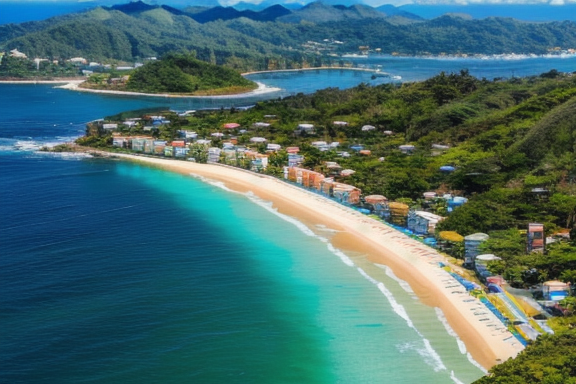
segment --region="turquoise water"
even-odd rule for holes
[[[432,308],[425,307],[382,269],[367,263],[361,254],[348,257],[329,245],[330,232],[323,228],[308,229],[293,219],[275,214],[268,204],[249,195],[234,194],[218,186],[188,177],[128,163],[37,154],[3,153],[0,157],[0,185],[10,199],[0,202],[3,259],[0,263],[0,276],[3,340],[0,346],[2,383],[144,382],[333,383],[416,382],[430,383],[451,382],[452,371],[464,383],[482,375],[458,349],[457,340],[448,334]]]
[[[225,190],[217,184],[133,164],[75,156],[35,153],[38,145],[70,140],[84,132],[84,122],[124,110],[151,106],[188,107],[197,101],[164,100],[159,98],[123,98],[71,92],[46,85],[5,85],[0,85],[0,104],[4,108],[0,128],[0,252],[0,382],[15,383],[330,383],[469,383],[482,375],[435,309],[422,305],[407,286],[386,269],[367,262],[363,255],[346,255],[330,246],[331,231],[324,228],[307,228],[292,218],[279,215],[264,201]],[[339,80],[319,73],[319,84]]]

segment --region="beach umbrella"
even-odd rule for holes
[[[452,166],[445,165],[440,167],[440,171],[449,173],[455,171],[456,168]]]

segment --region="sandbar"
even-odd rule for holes
[[[166,170],[203,177],[222,182],[230,189],[240,192],[250,191],[260,198],[271,202],[279,212],[297,218],[311,228],[321,224],[337,231],[332,241],[335,246],[345,251],[364,254],[372,263],[388,265],[399,278],[407,281],[415,293],[426,305],[441,308],[449,324],[463,342],[474,360],[486,369],[516,356],[524,348],[497,318],[477,299],[467,294],[465,288],[439,266],[439,262],[449,263],[447,259],[437,251],[374,219],[319,195],[272,177],[218,164],[200,164],[191,162],[123,154],[98,153],[108,156],[149,164]],[[483,308],[482,315],[474,315],[478,308]]]
[[[260,95],[280,91],[281,88],[269,87],[262,83],[256,82],[259,88],[248,92],[238,94],[222,95],[204,95],[200,96],[188,95],[183,95],[167,93],[157,93],[159,94],[122,91],[106,90],[102,90],[83,88],[79,87],[79,84],[83,81],[77,81],[73,82],[69,82],[64,85],[56,87],[69,90],[105,94],[115,95],[138,96],[154,97],[173,98],[195,98],[200,99],[241,98]]]

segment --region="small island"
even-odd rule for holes
[[[128,75],[115,77],[108,74],[93,74],[83,83],[79,87],[85,89],[96,90],[119,91],[152,94],[172,94],[182,96],[207,96],[240,94],[255,90],[259,85],[245,78],[237,72],[231,69],[198,60],[192,54],[174,53],[169,53],[159,60],[150,61],[142,66],[135,69]]]

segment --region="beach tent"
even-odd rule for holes
[[[441,231],[439,234],[440,239],[443,240],[451,242],[460,242],[464,241],[464,237],[457,233],[458,232],[450,231]]]
[[[440,171],[448,173],[454,172],[456,168],[452,166],[447,165],[439,167]]]
[[[351,149],[355,151],[360,151],[364,149],[364,146],[360,144],[357,144],[350,146]]]

